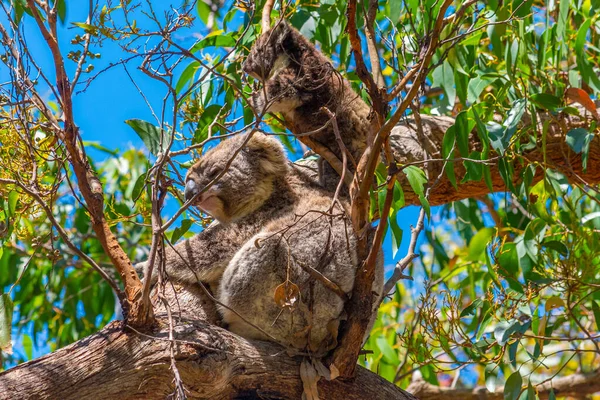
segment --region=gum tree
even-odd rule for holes
[[[156,292],[141,282],[130,261],[148,258],[160,270],[164,248],[211,222],[182,200],[183,175],[190,161],[220,138],[256,128],[274,132],[293,152],[300,143],[311,146],[309,137],[287,129],[285,118],[253,109],[247,100],[261,85],[242,75],[241,66],[256,37],[282,16],[312,40],[373,108],[366,125],[372,134],[349,189],[352,203],[351,218],[355,231],[375,230],[374,244],[359,243],[362,263],[338,347],[327,361],[340,377],[317,384],[321,398],[413,398],[403,388],[421,398],[549,398],[600,392],[598,365],[600,317],[597,184],[600,180],[597,97],[598,93],[598,1],[546,3],[534,1],[495,2],[401,1],[271,3],[203,1],[169,5],[156,2],[89,2],[84,19],[70,17],[75,6],[67,1],[16,0],[1,2],[2,74],[0,136],[0,288],[0,343],[3,366],[25,361],[46,334],[52,353],[0,373],[0,398],[72,397],[177,398],[298,398],[302,392],[297,359],[288,356],[275,344],[246,341],[220,328],[210,293],[205,287],[178,288],[161,279]],[[121,129],[134,129],[148,150],[117,153],[81,138],[74,100],[113,69],[120,69],[150,109],[153,120],[128,119]],[[390,272],[385,286],[391,293],[380,308],[379,318],[360,358],[361,343],[370,307],[368,303],[374,256],[388,230],[395,253],[404,239],[409,250]],[[411,231],[403,233],[397,221],[409,204],[422,207]],[[343,164],[326,147],[312,149],[335,167]],[[103,45],[118,44],[121,56],[106,61]],[[16,339],[24,353],[11,355],[11,342]],[[88,155],[93,149],[104,153],[101,163]],[[30,45],[34,40],[42,44],[42,53]],[[164,206],[178,209],[167,217]],[[197,37],[191,45],[183,37]]]

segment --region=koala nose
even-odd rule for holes
[[[195,182],[195,181],[191,179],[186,182],[186,184],[184,192],[185,200],[188,201],[194,197],[198,192],[198,187]]]

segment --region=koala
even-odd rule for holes
[[[339,322],[344,318],[344,304],[351,294],[358,264],[355,235],[347,215],[348,204],[343,200],[332,204],[332,194],[317,185],[294,166],[288,163],[282,146],[278,140],[259,132],[237,136],[222,142],[207,152],[189,170],[186,177],[185,199],[194,199],[194,205],[215,218],[215,222],[195,236],[166,249],[166,273],[169,280],[186,286],[204,282],[216,288],[217,307],[229,330],[245,338],[274,341],[286,346],[318,356],[336,346]],[[373,290],[374,303],[379,304],[383,288],[383,267],[380,253]],[[335,291],[319,276],[332,283]],[[144,267],[143,263],[135,266],[138,270]]]
[[[292,132],[297,135],[315,131],[310,137],[325,146],[341,159],[341,150],[337,144],[332,125],[328,123],[330,118],[321,108],[326,107],[335,114],[342,140],[354,160],[358,161],[366,146],[369,125],[363,122],[369,120],[370,108],[351,87],[349,82],[340,75],[334,68],[331,61],[315,48],[315,46],[284,20],[278,20],[274,27],[260,36],[253,46],[243,66],[243,71],[261,82],[264,86],[255,92],[251,100],[253,106],[259,114],[264,112],[281,113]]]

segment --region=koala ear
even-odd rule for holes
[[[291,33],[292,29],[286,20],[282,19],[276,21],[274,26],[272,30],[271,37],[272,42],[277,46],[282,46],[284,42]]]
[[[260,164],[261,168],[267,173],[275,175],[284,175],[287,171],[287,163],[284,149],[281,143],[276,139],[261,132],[255,132],[246,145],[247,152],[257,155],[261,159]]]

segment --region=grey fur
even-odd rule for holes
[[[217,221],[193,238],[182,241],[166,251],[166,273],[171,280],[184,284],[194,284],[200,281],[218,287],[216,297],[225,307],[219,307],[224,321],[232,332],[251,339],[274,340],[284,345],[321,355],[336,346],[339,322],[344,318],[344,300],[306,272],[303,268],[314,268],[338,286],[348,297],[351,293],[357,268],[356,239],[346,213],[348,206],[344,200],[328,214],[332,201],[332,194],[318,186],[306,173],[305,169],[288,164],[282,146],[276,139],[257,132],[249,139],[243,135],[224,141],[206,153],[187,173],[186,194],[192,195],[208,185],[216,176],[221,175],[214,185],[198,197],[195,204],[215,217]],[[380,256],[373,290],[375,305],[381,297],[383,278],[382,256]],[[275,296],[276,288],[286,282],[288,288],[299,287],[299,296],[291,289],[291,296]],[[288,307],[283,307],[275,301],[287,300]],[[233,158],[229,168],[224,170],[226,163]],[[253,327],[241,319],[238,314],[244,317]]]

